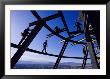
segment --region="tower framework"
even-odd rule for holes
[[[92,68],[97,69],[101,68],[100,67],[100,65],[98,61],[101,58],[96,55],[101,52],[98,52],[97,54],[95,47],[96,49],[95,44],[100,48],[100,12],[98,11],[81,11],[84,24],[84,28],[83,30],[79,30],[71,32],[70,32],[63,14],[62,11],[58,11],[56,14],[48,16],[44,18],[41,18],[41,16],[39,16],[39,14],[34,10],[29,11],[32,13],[37,20],[38,21],[36,21],[29,23],[29,27],[34,26],[35,26],[29,34],[24,40],[25,41],[21,41],[24,39],[21,39],[20,43],[17,45],[13,43],[11,43],[11,47],[17,48],[18,49],[14,55],[11,59],[11,68],[15,68],[14,67],[25,51],[28,51],[40,54],[51,56],[57,57],[57,59],[53,67],[53,69],[57,69],[59,65],[61,59],[64,58],[68,58],[83,59],[82,68],[83,69],[85,68],[87,59],[91,59],[91,62]],[[37,35],[42,28],[43,27],[44,27],[50,31],[51,33],[51,34],[47,35],[49,39],[50,37],[55,35],[65,41],[62,42],[64,43],[59,54],[59,55],[50,54],[46,53],[43,53],[39,51],[28,48],[28,47],[31,43],[33,40]],[[69,42],[71,42],[73,46],[74,45],[78,44],[85,45],[86,49],[85,50],[86,53],[85,53],[84,57],[72,57],[64,56],[64,54],[65,50],[68,45]],[[64,29],[61,29],[59,32],[57,31],[52,30],[50,27],[46,22],[53,19],[58,18],[60,17],[64,25]],[[71,39],[78,36],[82,34],[85,34],[85,38],[81,39],[78,40],[80,41],[75,41]],[[68,35],[68,37],[67,38],[63,36],[62,36],[58,33],[64,32],[62,31],[66,31]],[[90,56],[90,58],[88,58],[88,53]],[[85,40],[87,42],[82,42]]]

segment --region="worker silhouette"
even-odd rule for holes
[[[29,31],[30,31],[29,27],[26,29],[25,29],[23,33],[21,32],[22,37],[24,38],[28,36],[29,35]]]
[[[57,25],[54,29],[54,30],[56,33],[60,33],[61,29],[60,28],[59,29]]]
[[[31,31],[29,28],[29,27],[22,32],[21,33],[22,38],[18,45],[20,45],[27,37],[28,35],[29,37],[29,31]]]
[[[66,31],[66,29],[65,28],[61,29],[56,26],[54,29],[54,31],[58,34],[64,31]],[[49,34],[45,37],[48,38],[52,36],[54,36],[54,34],[53,33]]]
[[[42,52],[47,53],[46,49],[47,45],[47,39],[43,44],[43,48]]]
[[[83,45],[83,53],[85,57],[87,53],[87,49],[86,45]]]
[[[87,54],[87,46],[85,45],[83,45],[83,51],[84,57],[82,67],[84,69],[86,64]]]
[[[80,22],[76,21],[75,26],[77,29],[77,31],[81,31],[81,26],[82,24]]]

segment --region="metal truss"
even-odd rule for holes
[[[35,26],[33,30],[31,32],[26,38],[23,42],[22,40],[24,39],[21,39],[20,43],[17,45],[13,43],[11,43],[11,47],[17,48],[18,49],[14,55],[11,59],[11,68],[14,68],[15,65],[21,57],[25,51],[33,52],[39,54],[47,55],[50,56],[57,57],[57,59],[54,65],[53,69],[57,69],[59,65],[61,59],[64,58],[69,58],[82,59],[83,61],[82,65],[82,69],[84,69],[85,68],[87,59],[91,59],[91,63],[93,68],[98,69],[100,68],[100,66],[98,62],[98,61],[100,58],[101,57],[97,57],[97,54],[101,53],[99,52],[95,52],[93,38],[90,36],[92,35],[96,37],[94,40],[97,41],[97,45],[100,46],[100,42],[98,34],[96,33],[98,28],[94,27],[95,26],[93,22],[95,22],[92,20],[94,20],[93,16],[95,17],[95,15],[90,14],[92,13],[88,11],[84,11],[82,12],[83,14],[84,19],[85,17],[84,24],[84,29],[80,31],[76,31],[70,32],[67,25],[63,14],[62,11],[57,11],[59,12],[53,15],[49,16],[48,16],[44,18],[41,18],[38,13],[34,10],[31,10],[31,14],[32,13],[35,18],[36,16],[36,21],[34,21],[30,23],[29,22],[29,27],[34,26]],[[48,35],[47,34],[47,38],[51,38],[50,37],[55,35],[63,40],[64,43],[60,52],[59,55],[50,54],[42,52],[28,48],[28,47],[39,32],[42,28],[43,27],[44,27],[50,31],[52,33]],[[72,57],[64,56],[64,53],[69,42],[73,44],[72,45],[80,44],[83,45],[87,45],[86,54],[85,53],[84,57]],[[61,19],[64,25],[64,28],[59,31],[59,33],[51,29],[49,25],[45,23],[47,22],[45,21],[48,21],[59,17],[61,17]],[[85,38],[80,39],[77,41],[72,40],[72,38],[76,37],[82,34],[85,34]],[[66,31],[68,35],[68,37],[61,36],[60,33]],[[92,30],[89,30],[90,23],[93,28]],[[90,56],[90,58],[88,58],[88,53]],[[83,41],[86,40],[86,42]]]

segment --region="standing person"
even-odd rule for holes
[[[81,26],[82,24],[80,22],[76,21],[75,25],[77,29],[77,31],[81,31]]]
[[[42,52],[43,52],[47,53],[46,49],[47,45],[47,39],[43,44],[43,48]]]

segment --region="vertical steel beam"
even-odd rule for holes
[[[95,54],[94,50],[90,42],[87,43],[89,53],[90,55],[92,67],[95,69],[98,69],[99,68],[97,58]]]
[[[92,68],[96,69],[100,68],[99,67],[96,55],[94,49],[94,48],[91,37],[90,37],[89,24],[91,23],[88,17],[88,13],[85,13],[85,18],[84,27],[86,28],[85,31],[85,35],[87,43],[88,49],[88,51],[90,55],[91,60]]]
[[[67,32],[69,37],[71,37],[70,32],[69,34],[69,30],[64,17],[62,11],[58,11],[59,14],[61,14],[61,18],[65,28],[66,28]]]

